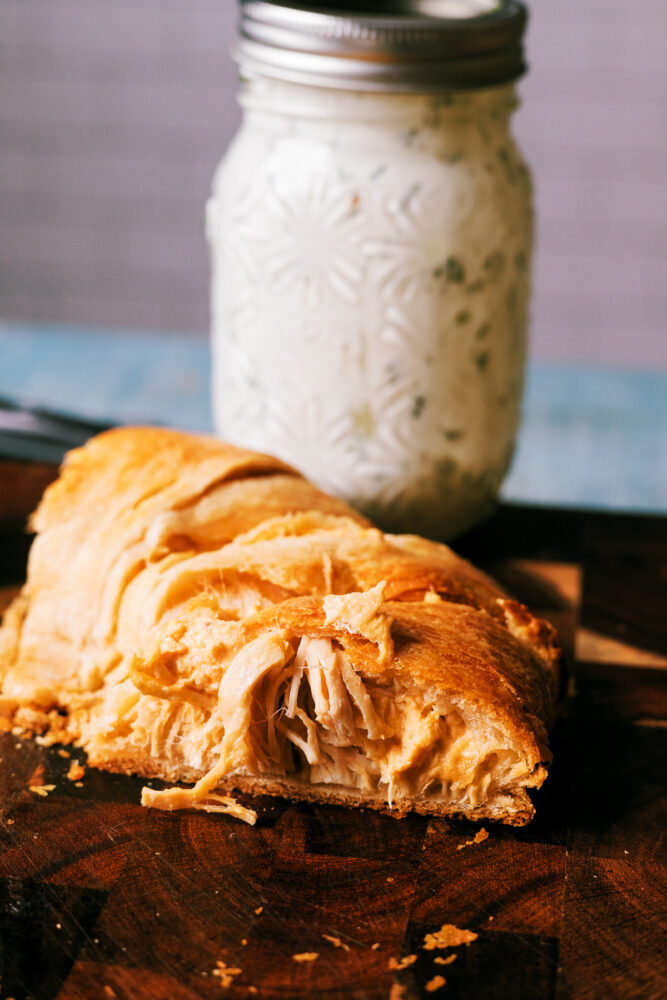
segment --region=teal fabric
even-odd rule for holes
[[[667,373],[533,362],[529,367],[524,403],[524,416],[514,463],[501,495],[508,501],[612,510],[667,511]],[[103,421],[162,423],[200,431],[211,431],[209,380],[210,354],[207,340],[202,335],[5,323],[0,325],[0,395]]]

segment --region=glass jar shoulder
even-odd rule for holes
[[[509,119],[516,102],[511,88],[473,94],[443,95],[350,94],[331,92],[309,92],[315,88],[296,88],[296,93],[272,86],[258,97],[246,96],[243,124],[218,169],[217,178],[232,180],[237,173],[239,182],[259,174],[275,174],[280,170],[296,170],[298,175],[334,169],[345,172],[357,171],[370,180],[379,180],[387,171],[387,161],[396,163],[393,174],[408,170],[446,177],[457,166],[462,174],[472,168],[493,171],[498,163],[509,164],[508,178],[512,181],[512,166],[523,166],[509,131]]]

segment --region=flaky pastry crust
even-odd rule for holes
[[[162,808],[188,807],[235,812],[226,792],[237,790],[376,808],[527,823],[534,811],[526,789],[542,784],[550,759],[547,738],[559,692],[559,650],[553,629],[507,595],[495,582],[442,545],[414,536],[386,536],[341,501],[324,494],[284,463],[201,436],[154,428],[122,428],[103,434],[68,455],[59,479],[48,488],[31,524],[37,534],[30,553],[26,586],[6,614],[0,634],[0,707],[8,724],[42,731],[48,739],[81,744],[93,766],[195,785],[144,793],[144,803]]]

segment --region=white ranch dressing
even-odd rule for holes
[[[523,373],[532,235],[531,179],[507,127],[516,102],[512,85],[445,95],[358,92],[306,86],[253,75],[242,87],[243,124],[216,173],[206,219],[212,255],[213,399],[216,429],[227,440],[277,455],[297,467],[324,489],[345,498],[388,528],[451,537],[486,513],[510,464],[518,422]]]

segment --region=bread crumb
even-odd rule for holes
[[[475,835],[473,839],[465,841],[464,843],[457,845],[457,850],[461,850],[466,847],[475,845],[483,842],[488,839],[489,835],[485,828],[481,828]]]
[[[243,946],[247,946],[247,942],[248,943],[246,938],[242,938],[244,939],[241,939],[241,945]]]
[[[446,985],[446,980],[442,975],[437,975],[425,984],[425,988],[427,993],[432,993]]]
[[[313,952],[306,952],[302,953],[299,953],[292,955],[293,960],[299,963],[305,963],[314,962],[319,957],[319,953]]]
[[[218,960],[216,964],[216,969],[213,970],[212,975],[219,978],[221,987],[230,987],[233,983],[233,977],[241,974],[242,970],[239,968],[228,967],[225,962]]]
[[[444,923],[439,931],[425,935],[423,947],[426,950],[433,950],[437,948],[444,948],[453,947],[463,944],[468,944],[478,938],[477,933],[464,929],[460,929],[453,925]]]
[[[248,993],[252,995],[256,995],[258,991],[256,987],[254,986],[249,986],[248,989]]]
[[[260,907],[255,908],[254,912],[256,915],[260,915],[263,911],[264,907],[262,906],[258,906]]]
[[[434,958],[434,963],[440,965],[446,966],[451,964],[457,959],[457,955],[458,954],[454,953],[446,957],[442,957],[438,956]]]
[[[394,881],[394,877],[387,877],[386,882],[389,883],[393,883]]]
[[[389,970],[400,971],[414,964],[417,960],[417,954],[412,954],[403,957],[399,960],[393,957],[389,959],[388,968]]]
[[[73,784],[78,788],[82,788],[83,786],[83,782],[81,781],[77,781]]]
[[[44,785],[38,785],[30,786],[29,789],[32,792],[42,797],[46,797],[49,793],[55,789],[55,784],[48,784]]]
[[[58,755],[63,758],[70,758],[71,756],[70,752],[65,749],[61,748],[57,750]]]
[[[116,994],[114,990],[111,986],[107,984],[103,987],[105,995],[111,998],[115,998]]]
[[[376,951],[380,948],[380,944],[379,942],[375,942],[371,947],[371,950]]]
[[[389,998],[389,1000],[403,1000],[404,996],[404,987],[400,983],[394,982],[391,987]]]
[[[340,938],[331,935],[323,934],[322,937],[329,942],[336,948],[341,948],[347,951],[350,951],[350,946],[342,941]]]
[[[73,760],[71,763],[66,776],[69,781],[76,782],[83,778],[85,774],[85,768],[77,761]]]

